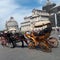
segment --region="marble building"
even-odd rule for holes
[[[14,17],[9,17],[11,18],[7,21],[6,22],[6,26],[5,24],[6,28],[6,31],[13,32],[11,33],[19,32],[19,29],[17,21],[15,21]]]
[[[35,23],[39,24],[37,23],[40,22],[41,23],[43,21],[50,21],[52,24],[53,29],[56,25],[56,23],[59,28],[60,26],[60,6],[55,4],[56,3],[52,3],[50,0],[46,0],[46,2],[44,6],[43,5],[42,10],[37,9],[33,9],[32,11],[32,15],[27,17],[24,17],[24,22],[21,23],[21,31],[29,31],[33,30]],[[57,16],[56,15],[57,23],[55,20],[55,12]]]
[[[50,17],[49,15],[49,19],[52,23],[53,28],[54,27],[58,26],[56,27],[60,27],[60,5],[57,5],[49,0],[47,0],[46,4],[42,7],[42,9],[49,13]],[[55,17],[55,15],[56,15],[56,16]]]
[[[44,10],[34,9],[32,11],[32,15],[27,17],[24,17],[24,22],[21,23],[21,31],[32,31],[34,28],[35,30],[34,26],[36,23],[44,21],[49,21],[49,13]]]
[[[36,23],[36,22],[39,23],[37,22],[48,21],[49,19],[49,13],[48,13],[44,10],[33,9],[32,11],[32,15],[27,17],[24,17],[24,22],[21,23],[21,31],[29,31],[33,30],[34,26]]]

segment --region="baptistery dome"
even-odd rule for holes
[[[18,26],[18,24],[14,19],[12,16],[9,21],[7,21],[6,25],[8,26],[6,27],[11,27]]]
[[[18,25],[17,21],[15,21],[14,17],[10,17],[9,21],[6,22],[6,29],[9,31],[17,31],[18,29]]]

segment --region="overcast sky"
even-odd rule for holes
[[[20,23],[24,21],[24,17],[27,16],[31,15],[31,13],[32,9],[37,8],[37,9],[41,9],[41,7],[45,4],[46,0],[0,0],[0,30],[1,30],[5,29],[5,25],[6,21],[8,21],[11,16],[13,16],[20,26]],[[51,0],[51,1],[56,3],[58,6],[60,4],[60,0]]]

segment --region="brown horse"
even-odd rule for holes
[[[18,34],[20,33],[11,34],[13,33],[3,33],[1,36],[1,40],[0,38],[2,46],[15,47],[16,43],[21,42],[22,42],[22,47],[24,47],[24,41],[27,45],[28,43],[26,39],[22,33]]]
[[[15,32],[14,37],[17,43],[18,42],[22,42],[22,47],[24,47],[24,41],[28,46],[28,42],[24,35],[25,34],[20,33],[16,33]]]

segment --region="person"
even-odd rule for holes
[[[4,33],[1,33],[0,36],[1,40],[0,38],[1,42],[1,44],[4,48],[5,47],[7,42],[4,36]]]
[[[7,47],[6,46],[7,41],[6,40],[2,35],[1,40],[1,44],[3,47]]]

